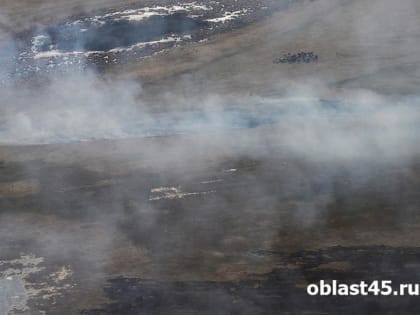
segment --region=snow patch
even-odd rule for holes
[[[31,299],[35,299],[39,298],[44,300],[52,299],[53,304],[55,298],[63,295],[66,289],[70,289],[73,285],[68,282],[73,273],[69,267],[64,266],[55,272],[44,275],[46,268],[43,266],[44,258],[31,255],[23,255],[17,259],[0,261],[0,314],[14,314],[29,313],[28,302]],[[36,274],[40,280],[33,282]]]
[[[242,9],[242,10],[227,12],[226,11],[222,17],[221,17],[209,19],[205,20],[208,22],[215,23],[220,23],[220,22],[224,23],[227,21],[229,21],[237,18],[240,17],[248,12],[248,9]]]
[[[157,188],[151,189],[152,196],[149,197],[149,201],[155,201],[165,199],[180,199],[189,196],[204,195],[212,193],[215,193],[215,191],[193,192],[182,192],[182,190],[178,187],[161,187]]]
[[[208,11],[212,8],[203,4],[199,4],[196,2],[192,2],[190,3],[186,3],[170,6],[160,6],[146,7],[135,9],[130,9],[122,11],[111,12],[101,16],[99,15],[89,19],[79,20],[70,23],[76,25],[88,21],[94,24],[104,24],[106,19],[112,18],[117,20],[141,21],[149,18],[153,16],[165,16],[179,12],[183,12]]]

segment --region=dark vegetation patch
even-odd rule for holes
[[[318,61],[318,55],[313,52],[301,52],[294,54],[288,53],[286,54],[282,57],[274,59],[273,62],[275,64],[289,64],[308,63],[312,63]]]
[[[381,246],[373,247],[334,247],[317,251],[303,251],[287,256],[277,255],[280,261],[298,267],[293,269],[287,268],[275,269],[271,272],[251,280],[219,282],[192,282],[186,281],[174,282],[156,281],[122,277],[111,279],[105,289],[106,295],[112,302],[98,309],[82,311],[86,315],[99,314],[248,314],[392,314],[402,313],[407,314],[417,314],[420,309],[417,297],[340,296],[342,297],[309,296],[306,292],[306,284],[316,283],[321,280],[334,279],[342,283],[352,284],[362,281],[370,282],[376,280],[392,280],[394,285],[402,283],[412,283],[420,271],[420,248],[396,248]],[[350,267],[346,269],[322,267],[329,263],[344,263]]]

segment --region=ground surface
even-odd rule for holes
[[[265,13],[196,38],[143,58],[131,58],[113,65],[82,63],[98,71],[94,79],[77,77],[81,84],[53,83],[46,96],[37,74],[17,80],[18,88],[2,89],[0,152],[0,313],[21,314],[222,314],[375,314],[418,313],[418,297],[311,297],[306,294],[307,283],[334,279],[350,283],[374,280],[392,280],[396,283],[418,282],[420,251],[420,156],[417,141],[419,117],[415,99],[419,86],[419,4],[415,1],[348,1],[316,0],[278,3]],[[205,124],[187,130],[179,117],[169,119],[170,130],[160,130],[166,116],[151,116],[152,135],[166,136],[123,139],[122,126],[132,125],[133,112],[88,107],[89,103],[126,102],[153,113],[171,113],[211,106],[227,109],[276,102],[286,97],[324,99],[310,115],[296,111],[286,121],[261,117],[226,121],[230,126],[237,123],[241,128],[225,128],[226,111],[205,113]],[[176,1],[39,1],[4,1],[1,5],[2,38],[18,38],[34,25],[55,25],[81,16],[135,6],[176,5]],[[387,109],[343,110],[334,102],[350,100],[356,104],[387,102]],[[309,63],[275,63],[276,58],[311,51],[319,58]],[[97,78],[130,83],[101,85]],[[258,6],[254,2],[238,1],[240,7]],[[272,1],[259,4],[271,8]],[[208,19],[221,16],[219,10]],[[54,142],[39,146],[36,142]],[[89,135],[96,141],[86,141]]]

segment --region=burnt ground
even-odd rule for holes
[[[26,253],[43,258],[42,269],[23,277],[28,292],[37,288],[42,291],[30,294],[26,303],[34,313],[45,311],[49,314],[209,314],[275,314],[279,312],[297,314],[329,314],[357,312],[361,314],[416,313],[419,307],[415,297],[311,297],[306,294],[305,284],[334,279],[349,283],[374,280],[393,280],[395,285],[401,283],[415,283],[419,269],[418,228],[420,221],[417,209],[420,205],[419,188],[419,164],[414,160],[407,164],[354,162],[347,164],[316,163],[294,158],[277,151],[259,157],[209,154],[193,153],[189,161],[171,160],[171,156],[161,152],[168,160],[157,163],[146,158],[146,152],[159,142],[172,138],[142,140],[137,152],[133,152],[136,139],[123,144],[112,141],[100,144],[102,155],[88,153],[92,145],[80,144],[33,147],[29,156],[38,158],[23,162],[12,162],[14,153],[25,158],[25,148],[9,148],[1,169],[1,182],[16,188],[7,190],[2,186],[0,205],[2,212],[1,234],[2,272],[17,265],[11,262]],[[55,281],[52,275],[63,266],[71,270],[71,275],[63,280]],[[51,283],[57,295],[45,297],[46,283]],[[129,156],[120,155],[132,146]],[[31,180],[26,186],[15,183]],[[190,170],[185,171],[184,162]]]
[[[416,283],[418,274],[420,166],[418,156],[390,162],[380,153],[365,161],[360,151],[352,161],[320,161],[292,156],[262,137],[248,155],[235,152],[239,141],[249,135],[246,131],[223,134],[224,144],[216,147],[206,138],[173,147],[176,137],[123,141],[101,141],[75,144],[0,148],[0,263],[1,311],[19,314],[90,314],[245,313],[335,314],[339,313],[418,314],[417,298],[403,297],[307,297],[304,284],[321,279],[337,279],[350,283],[372,279]],[[404,0],[389,11],[390,1],[324,1],[311,1],[276,14],[264,21],[223,34],[204,43],[186,45],[115,70],[150,80],[149,95],[156,97],[163,91],[177,91],[189,95],[202,95],[208,90],[245,95],[274,91],[280,94],[312,79],[324,87],[367,90],[403,95],[418,94],[418,20],[416,12]],[[85,8],[73,9],[87,1],[4,1],[12,9],[10,19],[20,32],[34,21],[43,25],[57,24],[83,12]],[[314,63],[273,65],[273,60],[284,54],[314,51],[320,58]],[[89,11],[106,4],[117,9],[116,1],[89,1]],[[398,145],[393,151],[404,156]]]
[[[264,0],[258,1],[214,1],[210,3],[193,1],[180,2],[170,1],[164,3],[151,1],[147,2],[132,3],[124,6],[94,10],[86,14],[75,15],[59,21],[45,25],[39,24],[13,34],[14,45],[11,49],[17,52],[9,57],[15,65],[14,70],[7,75],[12,79],[26,80],[35,74],[43,75],[57,71],[61,73],[88,68],[103,71],[116,66],[129,65],[161,51],[180,45],[207,40],[215,35],[231,31],[252,24],[269,16],[275,11],[287,8],[291,1],[287,0],[281,1]],[[185,5],[186,9],[182,9],[163,15],[153,15],[140,20],[118,19],[116,13],[141,9],[145,7],[152,9],[166,4],[170,6]],[[36,52],[58,51],[64,53],[78,52],[77,54],[63,55],[56,55],[37,59]],[[227,12],[237,12],[237,17],[220,22],[210,22],[211,20],[224,17]],[[44,36],[48,38],[36,49],[37,36]],[[177,41],[159,41],[168,37],[177,38]],[[140,43],[150,43],[143,46],[125,49]],[[199,6],[189,9],[188,4]],[[7,48],[7,42],[1,45]],[[89,55],[82,55],[86,51]]]
[[[112,302],[102,308],[83,311],[82,314],[280,314],[355,314],[395,314],[400,312],[414,314],[419,310],[417,297],[379,297],[375,296],[359,297],[311,297],[306,292],[306,284],[311,283],[319,283],[320,280],[333,279],[349,284],[365,281],[369,283],[378,279],[388,279],[396,283],[409,283],[418,276],[419,268],[420,249],[416,248],[395,248],[383,246],[374,247],[333,247],[318,251],[308,251],[298,252],[286,257],[274,252],[268,252],[269,255],[278,255],[277,259],[290,265],[300,267],[275,269],[269,273],[256,276],[254,280],[222,282],[163,282],[122,277],[109,280],[105,292]],[[336,263],[349,264],[348,270],[323,268],[321,266]]]

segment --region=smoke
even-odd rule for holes
[[[106,82],[101,80],[92,72],[72,73],[68,75],[53,77],[47,87],[40,87],[37,91],[32,88],[23,89],[19,91],[8,88],[2,95],[6,96],[3,100],[3,110],[9,118],[4,122],[1,139],[3,143],[19,144],[25,142],[29,144],[51,140],[59,141],[80,140],[107,138],[109,134],[113,134],[123,136],[123,120],[129,118],[131,113],[136,110],[136,94],[142,90],[134,81]]]
[[[409,97],[392,100],[371,92],[353,91],[351,96],[343,96],[337,100],[322,100],[300,89],[300,97],[248,97],[224,98],[220,95],[208,96],[203,100],[195,96],[185,97],[173,96],[169,110],[154,110],[151,104],[143,101],[139,84],[131,80],[102,80],[91,71],[54,78],[47,86],[37,89],[25,88],[3,91],[3,125],[0,131],[0,143],[15,145],[53,143],[68,143],[92,140],[129,138],[155,136],[172,136],[178,134],[215,134],[213,142],[220,141],[223,148],[223,138],[216,135],[222,131],[256,129],[247,139],[240,139],[238,144],[255,143],[263,140],[274,145],[283,147],[288,151],[312,159],[345,160],[350,161],[361,157],[372,158],[379,155],[383,158],[390,157],[397,159],[418,153],[415,138],[418,131],[419,119],[418,98]],[[176,151],[177,140],[170,146]]]
[[[326,81],[311,84],[311,79],[295,85],[288,93],[265,95],[236,95],[213,92],[204,95],[195,93],[194,81],[184,82],[189,89],[184,93],[162,91],[165,97],[152,99],[145,97],[140,83],[134,79],[100,75],[92,70],[76,70],[48,76],[46,81],[36,85],[7,83],[0,86],[0,157],[8,171],[1,175],[1,181],[8,183],[29,183],[20,185],[19,199],[0,186],[1,227],[9,226],[0,233],[1,238],[25,244],[31,248],[3,247],[10,256],[22,249],[34,251],[56,263],[71,262],[72,266],[83,274],[78,281],[99,284],[94,290],[100,291],[106,276],[124,274],[146,277],[201,279],[234,279],[253,272],[242,261],[253,261],[252,253],[261,249],[269,250],[315,243],[321,240],[314,231],[325,229],[334,236],[325,236],[327,244],[340,239],[341,228],[351,236],[355,225],[364,227],[385,215],[390,220],[382,224],[387,228],[396,226],[417,205],[413,195],[419,184],[410,173],[420,150],[417,139],[420,125],[419,98],[415,96],[390,95],[369,89],[359,88],[332,92],[325,98]],[[339,10],[325,19],[326,25],[336,25],[340,19],[356,19],[349,31],[350,42],[356,46],[363,67],[377,69],[376,49],[370,49],[368,45],[385,26],[401,31],[418,26],[397,16],[389,26],[387,18],[375,19],[393,11],[394,2],[386,1],[386,11],[381,2],[369,3],[370,10],[359,16],[361,1],[351,11]],[[14,43],[9,41],[0,55],[0,80],[10,73]],[[263,258],[262,273],[273,267],[272,258]],[[414,2],[406,1],[398,12],[409,12]],[[395,48],[403,54],[412,47],[409,43]],[[402,78],[390,76],[382,79],[388,83]],[[297,232],[301,235],[295,239],[289,235]]]

